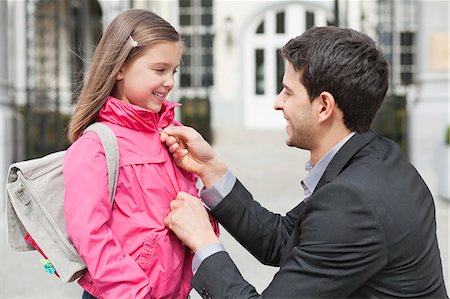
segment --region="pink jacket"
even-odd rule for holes
[[[195,186],[196,178],[176,167],[171,156],[159,139],[158,128],[164,128],[174,122],[174,109],[177,104],[166,101],[160,114],[155,114],[143,108],[109,97],[100,111],[97,120],[106,124],[113,130],[117,137],[120,154],[120,165],[117,188],[113,208],[110,202],[107,181],[107,171],[104,151],[99,139],[95,133],[87,133],[72,144],[65,156],[63,169],[65,184],[65,212],[68,233],[89,271],[78,282],[84,289],[97,298],[113,299],[136,298],[186,298],[190,290],[192,252],[178,240],[176,236],[164,226],[163,220],[169,212],[169,202],[176,197],[177,192],[181,190],[197,195],[198,191]]]

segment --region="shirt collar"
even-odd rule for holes
[[[309,197],[314,191],[320,179],[331,161],[336,154],[342,147],[356,132],[352,132],[344,138],[325,154],[316,165],[313,165],[310,160],[305,164],[305,169],[310,172],[306,176],[301,182],[301,184],[305,192],[304,197],[305,199]]]

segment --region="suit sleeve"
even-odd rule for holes
[[[240,182],[241,181],[237,180],[231,192],[212,210],[212,214],[233,237],[261,262],[266,265],[279,266],[285,246],[293,231],[299,215],[303,207],[302,203],[289,212],[285,217],[270,212],[254,201],[252,196]]]
[[[227,254],[223,252],[210,256],[200,266],[192,282],[193,286],[201,293],[207,293],[209,298],[254,298],[260,296],[264,298],[344,298],[350,295],[386,264],[387,256],[386,244],[382,228],[364,197],[369,195],[365,192],[347,184],[330,183],[314,193],[304,205],[304,210],[292,235],[294,246],[286,254],[279,271],[266,289],[259,296],[254,289],[241,275]],[[256,241],[265,237],[251,235],[261,233],[261,228],[257,229],[245,227],[250,223],[244,221],[243,228],[239,228],[238,235],[243,239],[245,229]],[[229,218],[236,202],[224,202],[220,211],[214,211],[221,216],[225,213]],[[268,224],[271,218],[276,223],[275,227],[283,225],[278,218],[264,213],[259,213],[252,216],[265,216]],[[245,213],[249,218],[252,214],[251,204],[241,213],[236,214],[242,218]],[[238,196],[237,190],[233,190],[234,195]],[[234,212],[243,208],[238,206]],[[237,227],[226,227],[233,230]]]
[[[99,140],[93,136],[93,133],[88,133],[70,147],[65,156],[63,168],[65,187],[65,213],[68,233],[78,252],[86,264],[95,286],[102,294],[102,298],[145,298],[149,292],[147,276],[131,256],[123,252],[120,242],[114,236],[108,224],[111,218],[112,210],[108,187],[106,160],[103,148]]]

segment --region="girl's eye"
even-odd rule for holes
[[[175,69],[173,72],[173,74],[176,74],[178,71],[178,69]]]
[[[155,71],[159,72],[163,72],[166,70],[164,69],[155,69]]]

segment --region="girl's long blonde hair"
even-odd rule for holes
[[[117,76],[122,67],[140,55],[146,47],[159,42],[181,42],[181,37],[177,31],[166,21],[157,15],[149,11],[140,9],[129,9],[116,16],[104,33],[94,53],[91,64],[87,73],[77,101],[74,113],[69,124],[68,133],[68,138],[72,143],[77,140],[88,125],[94,122],[97,115],[107,98],[111,93],[115,84]],[[136,46],[133,41],[138,42]]]

